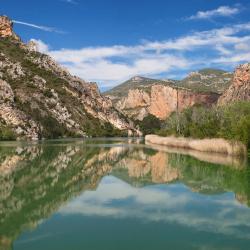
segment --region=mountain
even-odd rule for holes
[[[139,133],[130,120],[125,117],[114,108],[110,99],[101,95],[96,84],[87,82],[75,76],[73,76],[64,68],[58,65],[50,56],[37,52],[35,43],[24,44],[21,40],[13,31],[13,23],[7,16],[1,16],[0,19],[0,124],[0,138],[4,139],[23,138],[33,139],[62,137],[69,136],[101,136],[129,134],[130,135]]]
[[[196,72],[191,72],[187,77],[180,81],[178,85],[187,88],[197,91],[203,91],[219,93],[220,94],[224,92],[230,85],[232,81],[233,74],[231,72],[227,72],[222,70],[214,69],[203,69]]]
[[[108,91],[104,92],[104,95],[110,97],[114,103],[115,103],[123,97],[127,96],[130,90],[139,89],[147,91],[149,91],[151,86],[155,84],[170,85],[174,84],[177,81],[169,80],[157,80],[155,79],[138,76],[135,76],[128,80],[123,83],[122,83]]]
[[[220,89],[224,88],[228,83],[224,80],[225,76],[224,74],[228,75],[228,81],[232,80],[229,77],[230,74],[222,71],[202,70],[198,78],[198,72],[195,77],[193,73],[188,77],[181,81],[173,80],[158,80],[141,77],[135,77],[104,93],[108,97],[112,100],[113,104],[116,108],[118,110],[125,115],[133,119],[142,121],[145,117],[151,114],[162,120],[166,119],[170,114],[178,109],[180,111],[188,107],[198,104],[210,106],[217,102],[220,95],[218,89],[214,92],[211,91],[220,85]],[[199,81],[200,78],[207,79],[211,82],[213,81],[210,79],[217,79],[217,81],[221,83],[211,83],[211,89],[208,87],[204,88],[205,84]],[[210,72],[217,72],[216,78],[214,73]]]

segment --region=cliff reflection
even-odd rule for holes
[[[133,186],[142,186],[154,183],[163,183],[182,182],[196,192],[213,194],[228,191],[234,192],[237,200],[242,203],[249,205],[250,191],[249,182],[250,176],[247,168],[235,168],[203,162],[191,157],[178,154],[171,154],[153,149],[146,148],[142,145],[135,145],[129,146],[122,143],[108,146],[90,146],[86,144],[74,143],[59,144],[46,144],[26,146],[0,147],[0,249],[11,249],[11,244],[23,230],[36,228],[42,219],[47,218],[56,211],[70,199],[80,194],[85,190],[95,190],[103,176],[110,174],[119,178]]]

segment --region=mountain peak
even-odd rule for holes
[[[131,81],[134,82],[140,82],[144,80],[146,78],[144,77],[139,76],[135,76],[131,78]]]
[[[7,37],[11,37],[15,39],[16,40],[20,40],[18,36],[14,33],[13,28],[13,21],[8,17],[4,15],[2,16],[0,16],[0,37],[4,37],[3,38]]]

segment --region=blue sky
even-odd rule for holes
[[[0,14],[4,14],[16,21],[15,30],[24,41],[35,40],[39,45],[40,50],[51,55],[54,59],[68,68],[72,73],[90,81],[97,81],[101,88],[105,89],[115,85],[135,75],[160,78],[181,78],[191,71],[206,67],[214,67],[228,70],[232,70],[237,65],[250,60],[250,1],[194,0],[177,0],[173,1],[159,0],[125,0],[38,0],[0,0]]]

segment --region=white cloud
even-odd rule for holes
[[[56,29],[52,27],[49,27],[35,24],[31,23],[23,22],[24,21],[13,20],[14,23],[23,25],[28,26],[33,28],[38,29],[49,32],[63,33],[63,32]]]
[[[205,11],[199,11],[194,15],[186,19],[190,20],[205,19],[210,19],[215,17],[224,16],[222,17],[227,17],[238,14],[242,10],[238,7],[222,6],[221,6],[216,9]]]
[[[29,40],[32,41],[36,43],[38,51],[42,52],[40,53],[45,53],[45,54],[49,52],[49,46],[39,39],[40,40],[34,39]]]
[[[99,82],[103,86],[112,86],[121,82],[135,75],[142,75],[152,77],[157,76],[161,76],[165,78],[178,72],[179,76],[184,71],[205,67],[221,65],[227,67],[230,61],[226,60],[231,60],[235,63],[241,63],[249,60],[248,55],[250,52],[249,44],[250,40],[250,23],[244,23],[207,31],[195,32],[178,38],[159,41],[144,41],[134,46],[128,46],[120,45],[97,47],[86,47],[79,49],[69,49],[51,50],[42,41],[38,41],[40,51],[47,53],[53,57],[58,62],[62,64],[69,69],[71,73],[81,77],[86,80]]]

